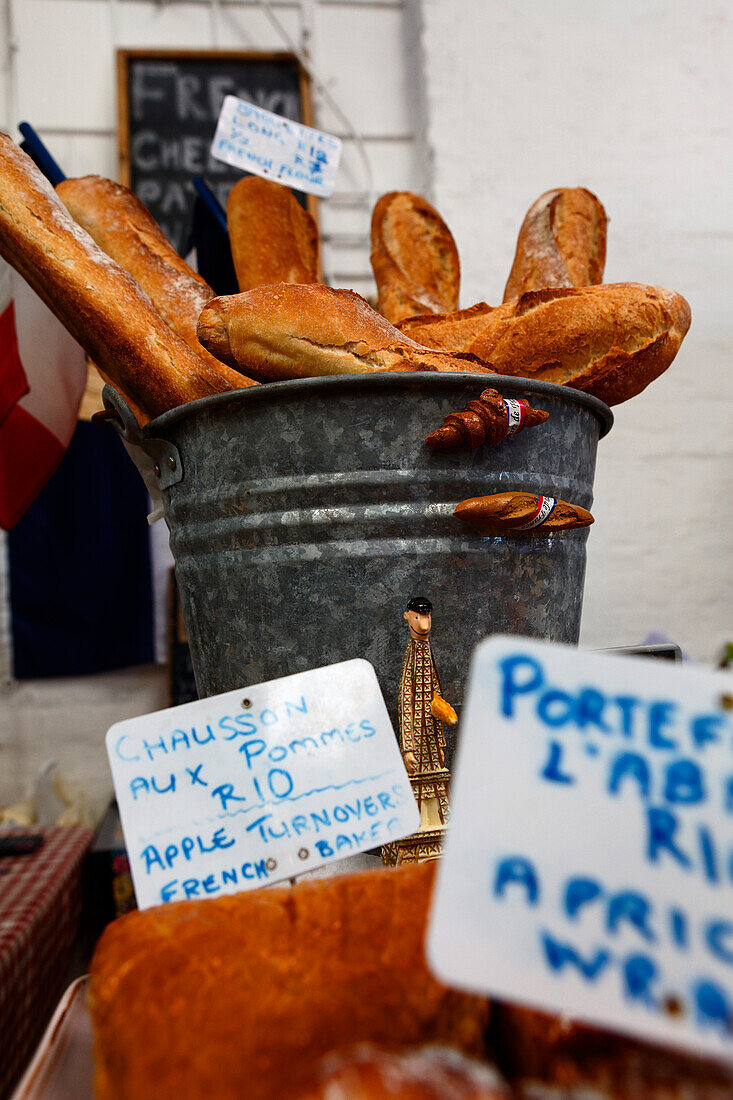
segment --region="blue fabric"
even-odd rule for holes
[[[232,258],[229,237],[219,224],[198,194],[194,202],[191,234],[188,249],[192,247],[196,249],[198,272],[218,295],[237,294],[239,290]]]
[[[112,428],[80,421],[61,464],[30,509],[8,535],[10,595],[14,674],[17,679],[63,676],[79,676],[153,661],[153,621],[147,495],[142,479]]]

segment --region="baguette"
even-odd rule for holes
[[[371,308],[362,297],[351,291],[333,289],[320,284],[280,284],[273,286],[259,287],[242,294],[217,298],[208,303],[199,318],[198,335],[201,343],[222,361],[262,381],[270,381],[333,374],[366,373],[378,371],[454,371],[488,374],[494,373],[471,354],[455,356],[426,349],[405,336]]]
[[[415,314],[447,312],[456,309],[458,303],[460,267],[457,249],[449,229],[436,210],[422,197],[406,192],[391,192],[381,197],[374,208],[371,227],[372,250],[371,261],[378,290],[378,309],[392,324]]]
[[[196,336],[196,323],[203,307],[214,295],[214,291],[176,252],[144,205],[132,191],[113,181],[99,176],[66,179],[57,185],[56,192],[75,221],[90,235],[100,248],[134,278],[143,289],[162,318],[184,341],[216,371],[221,366],[200,344]],[[230,379],[232,384],[244,387],[254,384],[251,379]]]
[[[235,388],[223,372],[196,355],[163,321],[135,280],[101,250],[84,230],[73,220],[44,176],[8,135],[0,134],[0,254],[20,273],[106,375],[152,417],[189,400]]]
[[[580,506],[552,497],[523,492],[507,492],[464,500],[456,507],[453,514],[461,520],[479,528],[500,533],[525,533],[537,530],[544,534],[548,531],[571,530],[591,525],[595,521],[590,512]]]
[[[594,194],[584,188],[562,188],[545,192],[530,208],[520,229],[514,261],[505,290],[504,301],[516,298],[527,292],[546,288],[587,286],[601,283],[605,264],[607,219],[604,208]]]
[[[429,347],[472,353],[499,373],[568,385],[596,396],[611,406],[636,395],[670,366],[691,323],[690,307],[681,295],[663,288],[633,283],[620,283],[581,288],[564,288],[535,291],[493,309],[485,304],[439,318],[416,318],[400,327],[403,332]]]
[[[259,286],[283,282],[304,284],[318,281],[319,263],[319,239],[317,226],[311,214],[298,203],[290,188],[255,176],[241,178],[231,189],[227,203],[227,217],[233,261],[240,291],[246,291]]]
[[[488,1001],[447,989],[433,978],[425,962],[423,942],[435,868],[425,864],[320,879],[295,885],[164,905],[124,916],[107,927],[97,947],[91,966],[90,1006],[95,1033],[96,1095],[99,1100],[278,1100],[296,1096],[315,1081],[317,1060],[333,1048],[363,1041],[402,1047],[423,1042],[444,1042],[474,1056],[482,1053]]]

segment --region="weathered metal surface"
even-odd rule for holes
[[[374,664],[392,716],[407,633],[402,614],[409,597],[424,593],[434,604],[431,642],[444,693],[452,704],[460,704],[471,650],[477,641],[492,632],[507,632],[571,643],[578,642],[588,530],[524,538],[484,537],[473,533],[450,514],[461,499],[512,489],[550,494],[590,508],[598,437],[613,423],[610,411],[601,402],[563,387],[511,378],[430,373],[309,379],[253,388],[194,402],[157,418],[142,430],[143,446],[157,459],[163,452],[159,440],[173,445],[182,465],[182,480],[164,487],[163,497],[199,693],[208,695],[352,657],[365,657]],[[433,451],[423,444],[426,435],[490,383],[507,396],[526,396],[551,419],[492,448]],[[119,407],[120,397],[106,390],[108,405]]]

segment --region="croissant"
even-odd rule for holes
[[[523,533],[540,529],[541,533],[549,531],[571,530],[588,526],[595,521],[590,512],[579,506],[553,497],[523,492],[507,492],[464,500],[456,507],[453,514],[464,521],[491,533]]]
[[[474,400],[467,403],[462,412],[449,414],[444,420],[443,425],[428,436],[425,441],[428,446],[441,449],[464,445],[475,448],[483,444],[493,445],[502,441],[507,437],[544,422],[548,419],[549,413],[534,408],[522,399],[503,398],[495,389],[486,389]]]
[[[431,713],[434,718],[451,726],[456,725],[458,721],[458,717],[455,710],[445,699],[434,693],[431,703]]]

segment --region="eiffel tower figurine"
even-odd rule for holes
[[[457,723],[455,712],[443,697],[429,642],[432,620],[432,605],[426,597],[418,596],[410,600],[404,615],[409,631],[409,640],[405,652],[399,686],[399,709],[400,747],[421,816],[420,827],[416,834],[382,847],[382,863],[393,865],[410,862],[428,862],[439,858],[442,852],[443,835],[449,812],[448,798],[449,770],[445,767],[443,722]]]

